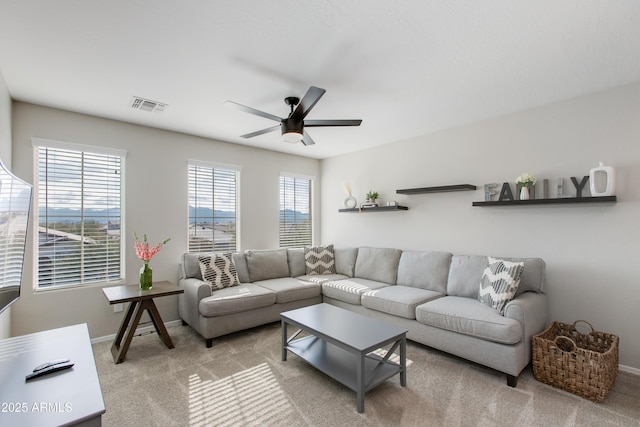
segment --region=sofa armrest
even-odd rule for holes
[[[531,359],[532,336],[539,333],[547,327],[548,309],[547,297],[544,293],[532,292],[524,292],[505,305],[505,317],[517,320],[521,323],[523,334],[523,341],[525,349],[525,363],[528,364]]]
[[[178,285],[180,288],[184,289],[184,293],[178,296],[178,307],[180,318],[199,332],[199,303],[201,299],[208,297],[212,295],[211,288],[208,284],[198,279],[192,278],[179,280]]]

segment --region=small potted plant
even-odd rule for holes
[[[528,200],[530,197],[529,188],[534,186],[536,182],[536,177],[529,173],[524,173],[517,177],[515,182],[521,186],[520,193],[520,200]]]
[[[367,202],[373,204],[375,204],[377,199],[379,198],[379,193],[375,191],[371,191],[371,189],[366,195]]]

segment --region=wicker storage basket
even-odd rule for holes
[[[618,357],[619,337],[611,334],[595,331],[592,325],[585,321],[579,320],[570,325],[554,321],[545,331],[533,336],[533,369],[535,378],[542,382],[572,393],[598,403],[603,401],[613,386],[618,370]],[[579,332],[575,327],[578,322],[586,323],[591,329],[590,333]]]

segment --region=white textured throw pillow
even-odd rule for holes
[[[496,309],[503,315],[506,304],[514,298],[520,282],[524,268],[524,262],[514,262],[488,257],[488,265],[485,269],[480,284],[478,300]]]
[[[199,256],[198,259],[203,280],[211,286],[212,290],[221,289],[228,287],[235,286],[240,284],[234,261],[231,253],[216,253],[209,256]]]
[[[335,258],[333,245],[327,245],[329,246],[305,247],[304,254],[306,266],[306,274],[311,275],[318,275],[335,274]]]

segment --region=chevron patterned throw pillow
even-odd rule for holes
[[[228,287],[235,286],[240,284],[235,264],[231,253],[215,253],[210,256],[198,256],[199,265],[202,274],[203,280],[212,287],[212,290],[222,289]]]
[[[335,256],[332,244],[327,246],[305,247],[304,253],[306,266],[306,274],[311,275],[318,275],[335,274]]]
[[[524,262],[514,262],[488,257],[488,265],[485,269],[480,284],[478,300],[499,311],[503,315],[506,304],[514,298],[519,285],[524,268]]]

